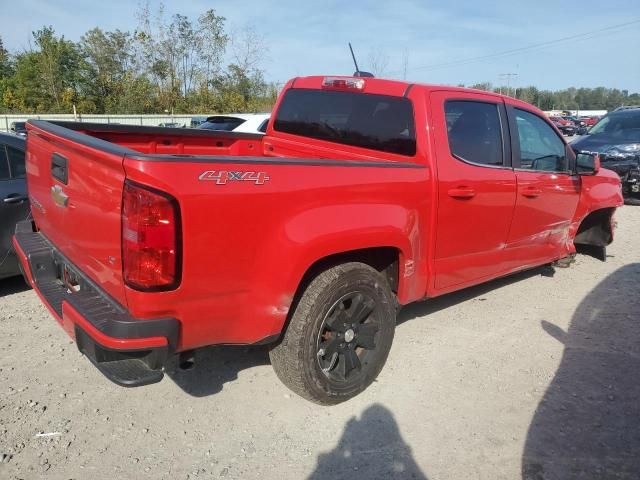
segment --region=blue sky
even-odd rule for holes
[[[519,52],[515,54],[468,62],[457,62],[584,33],[640,19],[640,0],[578,0],[571,2],[552,0],[439,1],[397,0],[393,1],[319,0],[311,2],[283,0],[277,2],[257,1],[167,0],[164,5],[168,14],[179,13],[195,18],[210,7],[226,17],[229,29],[240,29],[249,24],[264,36],[270,51],[263,67],[269,80],[282,81],[294,76],[314,74],[351,74],[353,68],[347,45],[348,40],[353,43],[362,70],[366,70],[371,53],[388,58],[387,77],[402,78],[404,51],[408,58],[407,80],[428,83],[467,84],[488,81],[498,85],[501,73],[518,73],[512,83],[518,86],[535,85],[541,88],[558,89],[574,85],[587,87],[604,86],[640,92],[640,23],[594,34],[589,38]],[[57,32],[75,41],[90,28],[135,30],[138,2],[123,0],[94,1],[80,0],[3,0],[1,36],[7,48],[14,51],[28,48],[31,32],[45,25],[52,25]]]

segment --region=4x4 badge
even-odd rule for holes
[[[262,185],[269,181],[270,179],[265,172],[245,171],[220,171],[212,170],[203,172],[199,177],[199,181],[213,181],[220,186],[232,181],[249,181],[254,183],[257,185]]]

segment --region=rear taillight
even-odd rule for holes
[[[123,191],[122,233],[123,272],[125,283],[136,290],[151,291],[171,290],[177,287],[180,281],[180,220],[178,206],[174,198],[164,193],[158,192],[130,183],[126,183]]]

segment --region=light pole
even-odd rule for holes
[[[510,89],[511,79],[516,77],[519,75],[516,73],[503,73],[498,75],[501,79],[501,81],[505,81],[503,80],[506,79],[507,85],[507,95],[510,95]],[[502,93],[502,87],[500,87],[500,93]]]

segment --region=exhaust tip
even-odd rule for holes
[[[189,370],[193,368],[195,364],[195,353],[194,349],[189,351],[181,352],[178,359],[178,367],[182,370]]]

